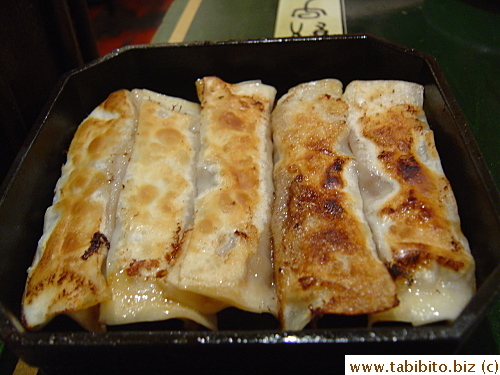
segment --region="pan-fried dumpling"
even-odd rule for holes
[[[25,325],[31,329],[43,326],[54,316],[63,313],[71,316],[88,330],[102,330],[103,328],[98,322],[98,304],[111,296],[102,272],[114,226],[117,199],[133,142],[136,123],[136,113],[130,92],[123,89],[112,94],[87,117],[79,126],[71,143],[67,156],[67,161],[63,167],[61,176],[57,183],[53,204],[46,211],[43,234],[39,242],[34,260],[28,272],[28,278],[23,299],[22,314]]]
[[[271,257],[269,225],[273,188],[272,179],[272,152],[270,126],[270,115],[275,95],[275,89],[259,82],[248,82],[237,84],[229,84],[216,77],[205,77],[197,82],[198,95],[202,105],[200,129],[201,146],[197,167],[197,195],[195,199],[193,228],[186,233],[180,256],[168,278],[170,282],[180,288],[216,299],[230,306],[253,312],[265,312],[276,313],[276,304]]]
[[[403,321],[418,325],[456,318],[468,302],[475,290],[474,263],[467,241],[461,231],[456,202],[450,185],[444,174],[434,142],[433,133],[428,126],[423,108],[423,87],[417,84],[399,81],[353,81],[345,88],[344,99],[349,106],[348,123],[352,130],[350,145],[356,157],[365,210],[381,258],[388,266],[395,280],[400,304],[395,308],[372,316],[371,321]]]
[[[193,213],[193,201],[195,194],[195,160],[200,109],[198,104],[144,90],[133,90],[138,108],[138,118],[137,133],[118,203],[116,226],[111,242],[107,263],[107,280],[113,297],[101,304],[101,322],[112,325],[146,321],[166,320],[174,318],[189,319],[212,329],[216,328],[215,314],[222,306],[206,297],[175,288],[166,281],[170,269],[177,260],[181,250],[185,231],[191,224]]]
[[[299,85],[293,88],[278,101],[272,117],[275,156],[274,177],[276,192],[272,223],[274,243],[275,274],[279,301],[279,316],[283,329],[300,330],[314,319],[326,314],[356,315],[383,311],[396,305],[395,286],[387,269],[377,256],[371,233],[363,213],[354,158],[348,146],[347,106],[342,100],[342,83],[332,78]]]

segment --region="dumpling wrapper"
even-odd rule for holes
[[[43,234],[39,241],[32,265],[28,271],[28,277],[22,303],[22,316],[25,326],[30,329],[40,328],[58,314],[68,314],[88,330],[98,331],[105,329],[98,321],[98,304],[111,296],[102,272],[114,226],[116,203],[132,146],[136,123],[136,115],[130,92],[122,90],[113,93],[82,122],[75,133],[67,154],[67,161],[62,168],[62,174],[56,185],[53,204],[46,210]]]
[[[369,228],[363,213],[355,162],[348,145],[347,106],[341,99],[343,83],[332,78],[298,85],[278,100],[272,119],[275,154],[274,178],[276,189],[272,223],[274,243],[275,273],[280,309],[279,319],[284,330],[301,330],[312,320],[327,314],[357,315],[383,311],[396,305],[395,286],[386,267],[379,261]]]
[[[350,144],[357,161],[366,215],[370,224],[380,257],[388,266],[396,282],[399,305],[385,312],[371,316],[371,322],[384,321],[403,321],[418,325],[441,321],[455,320],[475,292],[474,262],[468,243],[461,230],[456,202],[450,185],[444,174],[434,140],[423,110],[423,87],[414,83],[399,81],[353,81],[345,88],[344,99],[349,106],[348,123],[352,130]]]
[[[195,192],[195,165],[200,109],[198,104],[145,90],[134,90],[133,94],[138,105],[138,117],[137,134],[118,203],[116,227],[111,241],[107,264],[107,278],[113,298],[102,303],[100,318],[102,322],[111,325],[178,318],[191,320],[211,329],[216,329],[216,318],[214,313],[222,308],[221,304],[199,295],[175,288],[166,281],[169,270],[176,261],[182,246],[185,230],[191,225]]]
[[[270,115],[276,92],[274,88],[259,82],[248,82],[237,84],[229,84],[216,77],[206,77],[197,81],[198,95],[202,106],[200,128],[201,146],[197,169],[197,194],[194,207],[195,212],[193,228],[187,232],[179,258],[168,277],[168,281],[182,289],[201,294],[246,311],[277,313],[273,279],[269,223],[273,190],[272,177],[272,152],[270,126]]]

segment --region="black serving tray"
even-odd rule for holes
[[[135,46],[120,49],[80,69],[68,73],[61,81],[17,158],[2,188],[0,206],[0,329],[2,338],[16,355],[48,374],[69,373],[197,373],[202,371],[246,373],[314,372],[323,366],[333,371],[335,356],[342,357],[346,354],[454,353],[471,333],[500,293],[500,201],[498,192],[476,144],[440,69],[433,58],[420,52],[367,35],[345,35],[321,38],[277,39]],[[367,328],[366,318],[326,317],[318,325],[299,332],[278,331],[276,321],[270,316],[245,313],[230,309],[220,313],[220,331],[188,331],[174,321],[114,327],[105,333],[90,333],[82,330],[68,319],[60,316],[39,332],[25,332],[19,322],[21,300],[27,269],[31,263],[43,225],[43,214],[52,201],[54,187],[65,159],[65,152],[79,123],[115,89],[145,88],[197,102],[194,80],[207,75],[216,75],[229,82],[258,79],[277,88],[279,97],[298,83],[330,77],[340,79],[345,85],[355,79],[396,79],[421,83],[425,88],[425,108],[445,170],[457,198],[463,229],[477,263],[478,292],[453,325],[444,323],[418,327],[401,324],[388,324]]]

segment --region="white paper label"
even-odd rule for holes
[[[343,0],[280,0],[279,3],[274,35],[276,37],[297,37],[320,36],[342,34],[344,31],[344,13]]]

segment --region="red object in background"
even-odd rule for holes
[[[125,30],[115,37],[107,38],[101,40],[97,40],[97,44],[99,53],[102,56],[116,49],[127,45],[142,44],[146,44],[150,42],[155,35],[156,29],[141,30],[140,32],[133,30]]]
[[[99,53],[102,56],[118,48],[128,45],[150,43],[162,21],[164,15],[173,1],[173,0],[104,0],[89,2],[89,13]]]

